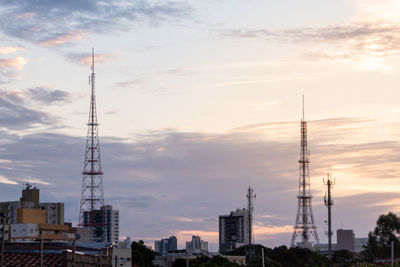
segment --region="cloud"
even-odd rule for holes
[[[17,71],[21,71],[26,64],[28,60],[23,57],[15,57],[17,58],[5,59],[0,59],[0,68],[3,69],[12,69]]]
[[[61,34],[52,38],[38,43],[38,45],[48,47],[56,46],[68,43],[74,41],[78,41],[84,39],[84,38],[87,34],[88,33],[82,30],[76,30],[76,31],[68,33]]]
[[[0,4],[2,8],[0,12],[3,33],[15,37],[45,46],[57,46],[83,39],[88,33],[108,34],[113,31],[124,30],[129,30],[131,22],[147,22],[151,24],[156,24],[163,21],[174,20],[188,14],[190,10],[187,6],[173,2],[159,3],[142,0],[134,1],[122,1],[116,0],[110,1],[90,0],[53,1],[39,0],[34,2],[27,0],[17,1],[1,0]]]
[[[24,50],[26,49],[20,46],[7,46],[5,47],[0,47],[0,54],[2,54],[2,55],[14,53],[20,50]]]
[[[53,116],[43,111],[42,107],[40,111],[34,107],[38,104],[47,104],[71,102],[72,96],[67,92],[60,90],[55,90],[44,87],[36,87],[25,90],[18,90],[0,91],[0,127],[15,130],[24,130],[41,126],[53,126],[57,123],[57,119]]]
[[[70,61],[78,64],[86,66],[91,65],[92,61],[92,55],[89,53],[70,53],[65,56],[70,60]],[[115,54],[108,54],[104,53],[102,54],[95,54],[95,64],[103,63],[106,62],[110,62],[114,61],[119,60],[119,56]]]
[[[318,59],[353,59],[360,60],[369,57],[383,58],[392,56],[396,56],[400,54],[400,23],[381,20],[373,22],[359,22],[346,24],[334,25],[317,28],[297,28],[279,31],[273,31],[262,29],[245,29],[221,31],[223,36],[238,38],[256,38],[296,44],[313,44],[320,43],[330,45],[322,50],[309,52],[302,57],[305,59],[313,60]]]
[[[21,72],[26,64],[27,64],[27,60],[23,57],[14,57],[16,58],[0,59],[0,84],[10,83],[11,82],[20,77]]]
[[[55,118],[45,112],[37,111],[24,105],[24,104],[18,101],[14,101],[17,97],[14,98],[3,94],[0,98],[0,127],[5,128],[17,130],[27,129],[35,127],[42,125],[49,125],[55,123]]]
[[[37,102],[45,104],[50,104],[64,102],[71,102],[72,100],[72,95],[69,93],[65,91],[59,90],[54,90],[49,88],[43,87],[34,87],[36,88],[31,88],[26,91],[26,96]]]
[[[120,210],[121,235],[145,240],[150,245],[153,241],[173,234],[177,236],[181,248],[196,233],[216,248],[218,241],[218,216],[246,206],[246,195],[249,175],[257,197],[255,201],[255,240],[265,245],[272,246],[290,243],[297,206],[299,135],[299,122],[290,121],[244,126],[219,134],[196,132],[182,132],[171,129],[149,131],[130,139],[100,137],[102,153],[103,180],[106,203]],[[372,229],[378,216],[392,208],[398,195],[395,191],[400,185],[399,159],[396,155],[400,144],[394,140],[389,142],[371,141],[363,136],[376,136],[373,121],[363,118],[333,118],[328,120],[310,121],[308,125],[311,154],[310,173],[314,215],[320,237],[324,239],[323,231],[326,218],[326,209],[323,203],[324,186],[322,180],[330,164],[334,167],[332,171],[335,178],[333,216],[335,229],[343,225],[347,228],[354,229],[358,236],[365,236]],[[33,134],[15,135],[0,130],[0,175],[12,181],[22,183],[22,179],[38,182],[45,201],[61,201],[66,203],[66,217],[76,222],[78,216],[85,142],[83,129],[82,137],[42,132]],[[20,193],[20,186],[1,183],[0,188],[8,191],[0,196],[1,200],[14,200]],[[360,184],[369,187],[370,191],[354,190]]]

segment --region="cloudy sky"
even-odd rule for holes
[[[354,229],[356,237],[366,237],[380,214],[390,211],[400,212],[400,155],[400,103],[399,81],[400,53],[400,2],[392,0],[314,0],[296,1],[182,0],[160,1],[149,0],[105,1],[82,0],[58,1],[0,0],[0,201],[16,200],[25,182],[33,183],[41,189],[41,201],[66,202],[66,220],[76,223],[78,219],[89,97],[90,51],[95,46],[96,60],[97,103],[104,175],[105,201],[121,211],[120,235],[145,240],[149,245],[156,239],[176,234],[180,248],[195,233],[211,243],[214,251],[218,249],[218,216],[246,205],[246,190],[250,181],[257,195],[255,206],[255,241],[269,247],[290,243],[297,205],[299,138],[299,121],[301,117],[301,94],[306,98],[305,116],[309,123],[310,167],[314,214],[321,242],[327,242],[325,222],[328,214],[323,204],[324,189],[322,180],[329,169],[337,180],[334,189],[333,228]]]

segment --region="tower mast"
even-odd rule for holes
[[[331,206],[333,206],[333,200],[331,196],[331,190],[335,183],[335,179],[332,179],[332,177],[331,172],[327,172],[327,178],[326,182],[325,179],[323,180],[325,185],[327,186],[327,195],[324,196],[324,202],[328,209],[328,255],[331,260],[332,258],[332,237],[333,233],[331,227],[331,219],[332,221],[331,212]]]
[[[248,205],[248,244],[247,255],[249,260],[251,260],[253,256],[254,252],[252,245],[253,244],[252,239],[253,235],[252,228],[253,218],[253,214],[254,208],[253,201],[256,197],[253,190],[251,186],[249,186],[247,195]]]
[[[307,123],[304,116],[304,94],[303,97],[303,110],[302,119],[300,124],[301,128],[301,144],[299,164],[300,164],[300,169],[298,195],[297,197],[298,201],[298,205],[296,219],[295,223],[294,230],[291,241],[291,247],[295,246],[295,241],[300,235],[301,241],[296,244],[298,246],[305,248],[311,248],[313,243],[319,243],[318,235],[316,231],[316,227],[314,222],[314,218],[312,210],[312,197],[310,185],[309,168],[309,152],[307,142]],[[313,237],[314,242],[312,240]]]
[[[91,87],[91,94],[89,114],[85,154],[83,171],[82,173],[83,177],[81,195],[79,221],[79,225],[81,226],[90,228],[90,241],[103,242],[106,240],[106,222],[105,217],[102,213],[101,209],[104,205],[104,197],[102,175],[100,148],[98,133],[97,113],[96,109],[95,86],[94,51],[92,48],[92,57],[91,74],[89,78],[89,83]]]

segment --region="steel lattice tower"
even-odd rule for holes
[[[300,171],[298,195],[297,197],[298,201],[298,206],[294,230],[291,241],[291,247],[295,246],[296,239],[300,236],[301,238],[301,242],[297,242],[296,245],[305,248],[311,248],[313,243],[311,237],[318,245],[319,240],[314,221],[314,218],[312,210],[312,197],[310,185],[309,168],[309,152],[307,144],[307,123],[304,118],[304,95],[303,97],[303,114],[301,122],[301,146],[299,163],[300,165]]]
[[[92,64],[91,68],[92,72],[89,79],[89,83],[91,87],[91,95],[87,135],[85,155],[84,161],[83,176],[80,207],[79,222],[79,226],[90,227],[90,241],[101,242],[106,241],[106,229],[105,210],[101,208],[104,206],[104,197],[102,177],[103,174],[101,164],[100,147],[99,142],[97,117],[95,93],[95,82],[94,59],[94,49],[92,49]]]

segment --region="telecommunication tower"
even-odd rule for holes
[[[324,202],[328,209],[328,249],[329,253],[328,255],[331,260],[332,257],[332,237],[333,233],[331,227],[331,206],[333,206],[333,200],[331,196],[331,190],[333,187],[335,183],[335,179],[332,179],[332,177],[331,172],[327,172],[327,180],[323,179],[324,184],[327,186],[327,195],[325,194],[324,198]]]
[[[291,241],[291,246],[297,246],[305,248],[311,248],[314,242],[318,244],[319,240],[314,221],[314,218],[312,210],[312,197],[310,185],[309,168],[309,152],[307,144],[307,123],[304,117],[304,95],[303,98],[303,112],[301,122],[301,144],[299,164],[300,164],[300,171],[298,195],[297,197],[298,201],[298,206],[294,230]],[[300,242],[295,243],[298,237],[302,238]]]
[[[252,239],[253,235],[252,228],[253,218],[253,214],[254,208],[253,201],[256,197],[253,190],[251,186],[249,186],[247,195],[248,205],[248,244],[247,253],[246,253],[249,260],[250,260],[253,258],[254,254],[254,250],[252,246],[253,241]]]
[[[102,177],[103,173],[101,165],[100,147],[99,142],[97,117],[95,93],[95,82],[94,59],[94,49],[92,49],[92,63],[91,70],[92,72],[89,78],[89,83],[91,87],[91,95],[87,135],[83,172],[82,171],[83,178],[82,185],[79,220],[79,225],[81,226],[90,228],[90,241],[103,242],[106,240],[106,223],[104,206],[104,197]]]

